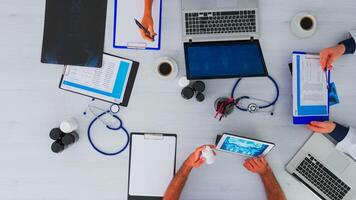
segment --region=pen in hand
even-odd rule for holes
[[[134,19],[137,26],[143,31],[145,35],[154,41],[154,36],[152,36],[150,32],[149,32],[147,28],[146,28],[136,19]]]
[[[326,82],[327,86],[327,90],[329,88],[329,84],[328,75],[329,69],[328,71],[327,66],[324,71],[325,73]]]

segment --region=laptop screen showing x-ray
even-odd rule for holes
[[[250,77],[267,76],[267,71],[260,45],[258,40],[249,40],[245,41],[232,41],[212,42],[184,43],[186,65],[187,75],[188,79],[210,79],[225,78]]]

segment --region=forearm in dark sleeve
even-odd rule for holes
[[[335,123],[336,125],[336,127],[330,134],[331,137],[338,142],[342,141],[345,138],[349,131],[349,128],[347,127],[345,127],[337,123]]]
[[[344,54],[351,54],[355,53],[356,47],[356,43],[354,38],[350,38],[348,39],[347,39],[339,43],[339,44],[343,44],[345,46],[345,50]]]

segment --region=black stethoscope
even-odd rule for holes
[[[87,135],[90,143],[93,148],[98,152],[104,155],[109,156],[113,156],[122,153],[128,146],[130,140],[129,133],[125,127],[124,128],[123,123],[119,116],[116,115],[119,113],[120,109],[119,105],[115,104],[112,104],[109,110],[106,111],[99,108],[98,107],[89,105],[88,109],[95,117],[90,123],[87,130]],[[106,152],[98,148],[94,143],[91,136],[91,129],[97,120],[101,121],[109,130],[116,131],[122,130],[124,133],[126,137],[126,141],[124,145],[118,150],[114,152]],[[102,118],[105,115],[109,115],[113,117],[118,123],[117,127],[113,127],[109,124],[105,122]],[[101,112],[98,116],[94,110],[97,110]],[[85,116],[86,112],[84,112]]]
[[[279,88],[277,83],[272,77],[268,75],[269,80],[271,80],[274,85],[276,90],[276,94],[274,100],[270,102],[262,99],[260,99],[253,97],[247,96],[243,96],[236,98],[236,99],[234,97],[235,92],[238,85],[242,79],[243,78],[239,78],[234,85],[232,90],[231,93],[231,98],[232,98],[236,100],[234,102],[236,108],[242,111],[253,113],[255,113],[262,109],[267,109],[265,108],[273,107],[272,111],[270,113],[272,116],[274,113],[274,107],[279,97]],[[256,103],[250,103],[246,106],[242,106],[242,101],[245,100],[254,100],[266,103],[263,105],[259,105]]]

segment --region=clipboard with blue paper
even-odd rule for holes
[[[144,10],[144,0],[115,0],[114,21],[113,44],[113,48],[135,49],[150,50],[160,50],[161,46],[161,26],[162,4],[162,0],[153,0],[152,7],[152,18],[154,23],[153,28],[157,34],[155,37],[154,41],[148,41],[142,38],[140,33],[140,29],[135,22],[136,18],[140,23],[143,16]]]
[[[311,54],[303,52],[293,52],[293,73],[293,124],[307,124],[313,121],[325,121],[329,120],[329,114],[330,110],[329,101],[330,73],[330,71],[325,72],[321,70],[320,61],[320,56],[317,54]]]

